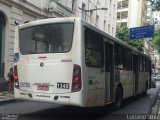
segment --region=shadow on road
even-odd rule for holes
[[[110,104],[109,106],[102,107],[90,108],[83,108],[79,107],[65,106],[59,107],[45,110],[35,113],[27,115],[21,116],[21,118],[26,117],[33,118],[30,120],[34,119],[32,120],[48,120],[52,119],[57,120],[70,120],[75,119],[73,120],[77,119],[76,120],[87,118],[88,119],[96,120],[112,112],[113,110],[113,109]]]
[[[124,115],[112,114],[116,110],[113,108],[113,104],[111,104],[103,107],[81,108],[81,107],[66,106],[62,106],[45,110],[41,111],[26,115],[22,115],[19,120],[65,120],[81,120],[86,119],[97,120],[104,119],[106,115],[108,120],[109,117],[109,120],[114,120],[114,118],[116,118],[115,120],[118,118],[121,118],[124,120],[125,117],[126,119],[126,115],[122,114]],[[142,96],[137,96],[139,97],[134,97],[124,100],[122,107],[122,108],[128,105],[137,100],[142,98]],[[122,119],[118,119],[120,120]],[[26,118],[28,119],[25,119]]]

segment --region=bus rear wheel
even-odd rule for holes
[[[147,84],[146,82],[145,91],[141,94],[145,96],[146,95],[147,95],[148,86],[148,82]]]
[[[121,107],[123,99],[123,94],[122,89],[123,88],[119,87],[116,89],[115,98],[114,107],[115,109],[119,109]]]

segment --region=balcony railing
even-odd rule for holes
[[[58,12],[56,13],[60,14],[64,16],[68,16],[68,17],[72,15],[72,13],[73,13],[71,8],[64,6],[58,2],[56,1],[52,1],[49,6],[49,7],[50,12]]]
[[[118,9],[124,9],[129,7],[127,6],[121,6],[123,7],[119,6],[118,5]]]
[[[121,20],[128,19],[128,17],[117,17],[117,20]]]

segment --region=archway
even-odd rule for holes
[[[0,77],[4,77],[4,57],[5,43],[5,29],[6,23],[4,15],[1,13],[0,14]]]

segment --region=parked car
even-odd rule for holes
[[[160,82],[160,75],[156,75],[154,78],[157,82],[159,80]]]

